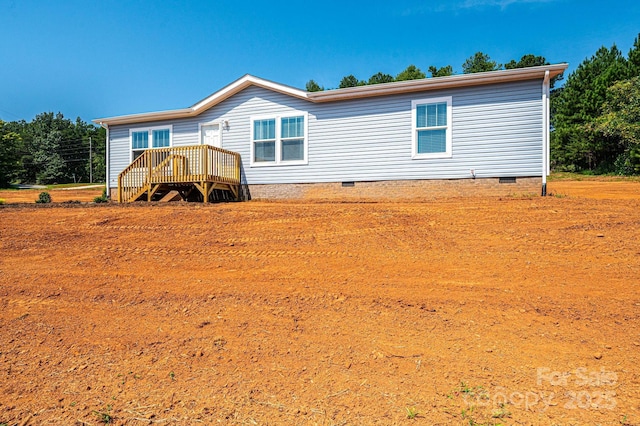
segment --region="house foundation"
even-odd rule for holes
[[[252,199],[279,200],[289,199],[341,200],[374,200],[383,199],[414,200],[450,197],[489,196],[539,196],[541,192],[542,181],[541,177],[520,177],[516,178],[487,178],[465,179],[427,180],[402,180],[297,184],[271,184],[249,185],[249,190]]]
[[[343,201],[372,201],[388,199],[395,200],[417,200],[441,198],[465,197],[501,196],[506,197],[541,196],[542,179],[538,177],[519,177],[506,179],[494,178],[431,180],[406,180],[351,182],[316,183],[300,184],[270,184],[248,185],[248,191],[252,200],[320,200]],[[111,187],[112,194],[117,194],[117,188]],[[246,198],[247,189],[243,189],[243,198]]]

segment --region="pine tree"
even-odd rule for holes
[[[552,154],[552,162],[555,168],[561,170],[594,170],[602,172],[609,171],[619,154],[619,149],[613,148],[611,141],[597,136],[590,131],[596,118],[601,114],[606,98],[608,88],[616,82],[627,78],[629,73],[626,59],[615,45],[608,49],[602,46],[592,58],[585,59],[567,79],[563,89],[552,92],[551,102],[553,131],[551,140]]]

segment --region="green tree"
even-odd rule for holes
[[[617,146],[618,155],[614,164],[617,174],[630,174],[634,172],[640,172],[640,76],[635,78],[618,82],[611,86],[607,91],[607,99],[603,106],[603,114],[595,120],[590,129],[598,134],[603,138],[614,142]]]
[[[312,79],[307,82],[305,87],[307,92],[313,92],[324,91],[324,87],[319,85],[319,84]]]
[[[554,168],[561,170],[594,170],[598,172],[611,172],[617,157],[621,154],[620,148],[615,141],[597,134],[591,130],[597,117],[599,117],[603,109],[609,87],[618,81],[625,80],[629,72],[627,62],[615,45],[610,50],[603,46],[591,57],[582,62],[572,74],[568,76],[563,89],[552,91],[551,102],[551,121],[554,128],[551,139],[552,163]]]
[[[379,72],[370,77],[367,84],[371,85],[376,84],[387,83],[395,81],[393,76]]]
[[[481,52],[476,52],[473,56],[469,57],[462,65],[463,73],[467,74],[472,73],[485,72],[499,70],[501,67],[501,65],[492,60],[488,55]]]
[[[23,180],[28,182],[47,183],[61,183],[66,181],[67,168],[62,154],[66,154],[72,152],[66,150],[68,144],[64,143],[63,133],[69,133],[67,128],[73,125],[69,120],[65,120],[61,113],[40,113],[29,123],[25,126],[23,134],[26,149],[28,153],[23,159],[28,176],[24,176]]]
[[[627,63],[628,61],[629,75],[631,77],[635,77],[640,76],[640,35],[638,35],[635,40],[633,45],[628,54]]]
[[[92,172],[93,182],[106,182],[106,132],[105,128],[92,126],[89,134],[92,139]]]
[[[343,77],[341,81],[340,80],[339,88],[346,88],[351,87],[362,86],[366,84],[366,82],[358,80],[354,75],[350,75]]]
[[[91,174],[95,181],[104,181],[105,168],[104,163],[106,130],[84,122],[79,117],[74,121],[67,119],[60,113],[40,113],[30,122],[21,121],[6,123],[7,129],[20,135],[22,139],[21,160],[21,166],[18,177],[23,182],[34,182],[41,181],[46,183],[57,182],[61,183],[72,182],[88,182]],[[92,165],[89,161],[90,156]]]
[[[426,78],[426,74],[414,65],[410,65],[403,71],[398,74],[395,79],[397,81],[403,81],[421,79]]]
[[[53,130],[35,140],[37,148],[33,153],[33,161],[38,170],[36,174],[36,182],[42,184],[61,183],[65,181],[65,163],[59,152],[61,147],[62,133],[57,130]]]
[[[0,188],[7,187],[16,177],[21,168],[21,161],[22,140],[19,134],[9,129],[5,122],[0,119]]]
[[[549,64],[544,56],[536,56],[532,54],[523,55],[519,61],[512,60],[504,65],[505,69],[511,69],[531,67],[540,66]]]
[[[504,65],[505,69],[512,69],[532,67],[538,66],[549,65],[549,63],[544,56],[536,56],[532,54],[523,55],[519,61],[512,60]],[[556,83],[563,78],[562,74],[552,78],[550,82],[550,87],[554,88]]]
[[[444,67],[438,68],[432,65],[427,69],[431,73],[431,77],[440,77],[449,76],[453,75],[453,69],[451,65],[448,65]]]

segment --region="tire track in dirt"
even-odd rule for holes
[[[145,256],[152,255],[181,256],[185,255],[192,256],[204,256],[253,258],[272,257],[289,257],[293,256],[306,257],[341,256],[353,256],[351,252],[339,250],[249,250],[203,248],[201,249],[184,249],[160,247],[132,247],[110,246],[106,247],[102,246],[89,246],[81,248],[83,253],[102,254],[141,255]],[[42,250],[38,247],[28,247],[21,250],[22,253],[37,252]]]
[[[220,242],[229,243],[253,243],[258,244],[275,241],[282,242],[288,241],[295,242],[314,242],[318,240],[327,240],[333,238],[348,237],[364,235],[385,235],[392,237],[404,229],[399,225],[390,225],[373,228],[362,228],[352,229],[346,228],[303,233],[295,236],[287,235],[251,236],[238,236],[220,240]],[[100,228],[101,230],[120,231],[130,232],[131,231],[139,231],[146,232],[150,231],[162,233],[177,231],[191,231],[212,230],[211,227],[204,226],[182,225],[110,225],[88,224],[86,228]],[[310,253],[331,253],[335,251],[314,251]]]
[[[351,253],[345,251],[303,250],[248,250],[226,249],[196,249],[160,248],[146,247],[142,248],[134,247],[128,247],[111,246],[107,247],[87,247],[86,250],[103,253],[142,255],[161,255],[178,256],[187,255],[191,256],[195,255],[206,256],[247,257],[280,257],[303,256],[347,256]]]

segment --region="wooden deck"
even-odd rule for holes
[[[172,190],[178,191],[184,199],[193,198],[192,193],[195,188],[201,195],[204,202],[209,202],[214,190],[229,191],[234,198],[238,200],[240,185],[240,154],[208,145],[185,146],[148,149],[118,175],[118,202],[126,203],[144,199],[151,201]]]

